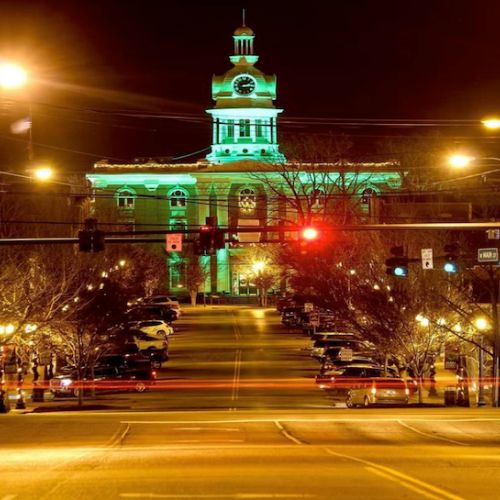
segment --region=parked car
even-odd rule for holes
[[[129,322],[127,326],[134,329],[140,330],[145,333],[150,333],[160,335],[164,337],[169,337],[174,331],[172,326],[163,320],[151,319],[149,320],[145,320],[139,321]]]
[[[172,296],[162,295],[158,295],[154,296],[146,297],[143,300],[143,304],[155,304],[167,306],[171,308],[177,312],[178,316],[180,316],[182,311],[181,310],[180,304],[177,298]]]
[[[174,321],[178,318],[178,313],[170,307],[159,304],[151,305],[153,304],[146,304],[130,308],[125,314],[127,321],[140,321],[152,319],[161,320],[170,323]]]
[[[390,377],[385,378],[369,378],[356,385],[349,390],[346,396],[346,405],[350,408],[361,406],[366,407],[373,405],[407,405],[409,401],[410,392],[404,380],[400,378]]]
[[[322,358],[330,356],[331,357],[337,357],[343,353],[342,348],[345,350],[350,349],[352,355],[356,354],[360,354],[370,350],[371,346],[368,342],[350,337],[334,336],[323,340],[318,340],[313,343],[311,350],[311,356],[321,360]]]
[[[326,391],[329,396],[335,399],[340,399],[345,400],[349,391],[354,388],[361,386],[367,378],[379,378],[384,377],[384,369],[380,366],[370,366],[354,364],[353,364],[334,370],[323,375],[321,379],[317,380],[320,388]],[[399,378],[392,368],[387,373],[390,378]]]
[[[139,352],[155,360],[164,361],[168,360],[168,338],[161,333],[147,333],[135,328],[119,325],[111,330],[109,333],[110,340],[118,351],[122,348],[124,353],[131,352],[130,346],[136,346]]]
[[[83,380],[78,380],[77,370],[73,367],[67,367],[63,369],[61,374],[49,380],[49,389],[56,397],[65,396],[72,396],[77,397],[82,390],[84,394],[89,393],[93,390],[98,391],[111,391],[134,390],[137,392],[143,392],[154,383],[156,377],[156,373],[152,368],[138,367],[120,369],[112,365],[99,365],[94,368],[93,379],[88,370],[84,375]]]

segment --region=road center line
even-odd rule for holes
[[[460,442],[449,438],[438,436],[433,435],[419,430],[412,426],[403,422],[404,421],[398,420],[396,421],[402,426],[418,434],[428,437],[432,439],[439,440],[463,446],[469,446],[469,444],[467,443]]]
[[[365,467],[366,470],[372,473],[385,479],[396,483],[403,487],[415,492],[425,497],[435,500],[442,500],[441,496],[434,495],[430,493],[407,482],[398,479],[377,469],[370,467]]]
[[[381,472],[411,484],[417,487],[424,488],[439,497],[437,498],[444,498],[450,500],[464,500],[463,498],[431,484],[408,475],[397,470],[389,467],[377,464],[373,462],[356,457],[336,452],[326,447],[326,452],[330,455],[361,463],[377,470]]]

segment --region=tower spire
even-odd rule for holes
[[[242,26],[246,26],[245,21],[245,14],[246,16],[245,8],[242,8]]]

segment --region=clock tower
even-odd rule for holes
[[[212,80],[212,98],[215,102],[215,106],[207,111],[212,117],[212,127],[213,135],[211,151],[206,157],[210,163],[219,164],[243,160],[253,160],[271,163],[283,163],[287,160],[279,150],[277,135],[277,116],[282,110],[275,107],[273,101],[276,97],[276,76],[264,74],[254,66],[259,57],[254,52],[253,45],[255,36],[253,30],[244,25],[234,31],[234,55],[229,56],[233,67],[221,76],[215,75]]]

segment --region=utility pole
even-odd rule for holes
[[[492,311],[494,342],[493,369],[493,407],[499,407],[499,387],[500,365],[500,332],[499,309],[499,300],[500,282],[498,272],[496,266],[490,266],[488,273],[490,278],[490,290]]]

